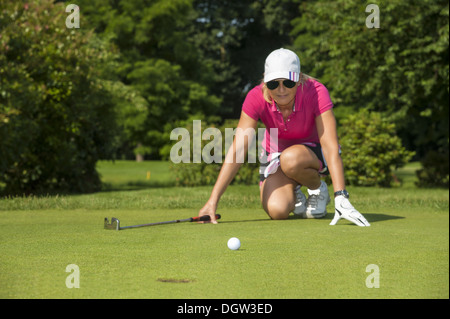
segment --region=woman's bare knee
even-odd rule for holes
[[[266,206],[265,209],[266,213],[268,214],[270,218],[276,220],[280,220],[287,219],[290,213],[293,209],[293,208],[288,205],[290,203],[283,202],[285,203],[281,203],[274,201],[269,201]]]
[[[320,179],[318,171],[320,167],[319,161],[316,155],[304,145],[294,145],[283,151],[280,158],[280,165],[281,169],[286,176],[294,180],[298,183],[306,186],[316,188],[315,186],[320,183]]]
[[[306,146],[300,145],[295,145],[283,151],[280,157],[280,164],[282,169],[285,174],[289,177],[296,175],[296,174],[299,169],[303,169],[307,168],[314,167],[314,159],[311,154],[309,150]]]
[[[262,185],[261,192],[261,201],[264,209],[271,219],[279,220],[288,218],[289,214],[293,211],[295,204],[294,192],[295,182],[285,176],[286,175],[279,168],[275,173],[269,176]]]

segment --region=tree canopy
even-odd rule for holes
[[[335,112],[340,122],[362,110],[379,113],[384,121],[395,124],[396,132],[407,149],[415,152],[415,160],[421,160],[424,166],[419,176],[424,185],[448,185],[448,167],[438,163],[448,163],[449,31],[449,3],[443,0],[375,1],[380,24],[374,28],[366,23],[371,12],[365,3],[355,0],[169,0],[78,0],[80,28],[70,28],[66,25],[68,1],[32,0],[1,1],[0,8],[0,187],[7,193],[33,192],[54,190],[90,191],[99,189],[99,179],[94,167],[98,159],[130,158],[140,153],[148,159],[162,159],[171,141],[168,137],[174,125],[192,118],[201,118],[221,126],[227,119],[238,119],[245,94],[262,80],[265,58],[270,52],[281,47],[290,48],[300,56],[303,71],[327,85],[336,108]]]

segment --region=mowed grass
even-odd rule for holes
[[[180,188],[173,187],[174,178],[168,170],[168,163],[158,162],[101,162],[98,167],[106,186],[103,192],[88,195],[12,198],[0,200],[0,298],[210,298],[214,299],[231,298],[302,298],[449,298],[449,193],[447,189],[419,189],[414,186],[416,164],[409,165],[397,173],[405,181],[402,187],[388,189],[349,187],[352,202],[369,220],[371,227],[362,228],[342,219],[336,226],[329,226],[333,213],[320,220],[305,220],[292,218],[284,221],[270,221],[260,206],[257,186],[230,186],[222,198],[218,211],[223,217],[218,225],[186,223],[113,231],[103,230],[103,217],[118,217],[122,226],[184,218],[195,216],[208,198],[212,187]],[[73,272],[65,272],[69,264],[78,265],[80,274],[80,288],[66,288],[66,280]],[[368,265],[377,265],[379,270],[379,288],[368,288],[365,282],[371,283],[374,274]],[[230,251],[225,244],[231,236],[241,239],[241,250]],[[333,212],[333,203],[329,203],[328,211]]]

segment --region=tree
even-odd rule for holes
[[[299,14],[298,6],[299,0],[255,0],[251,1],[233,0],[224,1],[204,0],[195,0],[194,5],[196,16],[191,26],[191,34],[190,38],[198,49],[203,59],[213,70],[211,90],[223,100],[218,114],[224,118],[238,118],[240,114],[243,100],[250,89],[254,86],[259,84],[263,76],[265,59],[270,52],[283,46],[291,44],[292,40],[290,33],[290,21]]]
[[[448,161],[448,148],[449,136],[448,125],[449,67],[448,63],[449,15],[449,1],[416,0],[412,1],[378,1],[380,20],[380,28],[367,28],[366,21],[368,14],[365,10],[367,5],[355,0],[345,0],[329,1],[319,0],[305,2],[301,4],[302,16],[293,20],[294,29],[292,33],[296,38],[293,46],[299,51],[312,75],[320,78],[329,88],[337,109],[337,115],[342,118],[362,108],[383,113],[385,117],[395,122],[398,134],[407,148],[416,152],[418,160],[425,158],[427,153],[432,151],[441,154],[441,161]],[[448,179],[448,170],[443,177]]]
[[[146,154],[151,158],[160,158],[159,150],[169,141],[164,140],[163,126],[168,123],[173,123],[179,119],[186,119],[189,115],[197,113],[213,114],[218,109],[221,99],[210,92],[209,84],[213,76],[210,68],[202,60],[198,50],[189,39],[187,28],[195,14],[190,0],[175,0],[171,1],[159,0],[128,0],[110,2],[79,0],[80,6],[85,14],[87,27],[95,29],[98,34],[114,43],[120,52],[120,57],[115,74],[124,85],[131,86],[139,96],[141,109],[138,113],[130,104],[131,100],[122,98],[121,107],[131,110],[119,113],[122,117],[120,122],[127,126],[124,143],[132,144],[136,153]]]
[[[160,158],[162,145],[168,143],[161,131],[161,126],[185,119],[194,114],[219,115],[223,119],[239,117],[243,99],[250,88],[261,81],[265,57],[273,50],[292,40],[289,34],[290,20],[297,15],[297,1],[277,0],[238,1],[184,0],[165,1],[161,0],[132,0],[108,2],[101,0],[79,0],[84,26],[95,30],[99,35],[115,44],[120,52],[120,60],[114,72],[118,80],[126,86],[131,86],[142,98],[138,98],[142,107],[141,111],[134,110],[129,99],[121,99],[121,108],[129,108],[132,112],[121,112],[121,123],[127,123],[122,145],[133,145],[135,152],[147,153],[149,158]],[[134,116],[147,117],[144,121]]]
[[[0,184],[4,186],[4,192],[8,194],[22,194],[50,192],[89,192],[98,190],[101,185],[95,166],[98,159],[111,157],[114,152],[115,145],[114,140],[117,130],[112,99],[102,80],[104,76],[96,66],[106,64],[112,59],[113,54],[110,47],[91,33],[78,29],[67,29],[65,23],[67,16],[63,4],[54,4],[48,0],[26,2],[2,3],[0,14]]]

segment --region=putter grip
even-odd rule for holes
[[[208,221],[210,220],[210,216],[208,215],[203,215],[201,216],[197,216],[192,218],[193,221]],[[216,219],[220,219],[221,218],[220,214],[217,214],[215,215]]]

